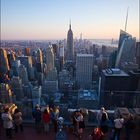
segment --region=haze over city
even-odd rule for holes
[[[90,39],[112,39],[110,38],[118,39],[120,29],[124,29],[127,9],[129,6],[129,12],[127,30],[130,33],[138,39],[139,37],[139,0],[98,0],[100,1],[94,0],[69,0],[71,1],[65,0],[40,0],[42,1],[34,0],[25,0],[21,1],[17,0],[1,0],[1,40],[9,40],[40,39],[62,39],[66,38],[66,34],[68,27],[69,21],[71,20],[74,36],[74,38],[79,38],[81,32],[83,34],[83,38]]]

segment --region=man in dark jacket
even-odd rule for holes
[[[35,122],[35,125],[37,132],[40,132],[41,124],[41,111],[39,105],[36,105],[35,110],[33,110],[32,115]]]

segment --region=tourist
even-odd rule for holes
[[[100,122],[100,126],[101,130],[105,135],[108,131],[108,117],[105,112],[102,112],[102,116]]]
[[[117,137],[117,140],[120,140],[120,136],[121,130],[123,126],[124,122],[124,120],[121,115],[119,117],[114,120],[114,124],[115,128],[113,136],[113,140],[116,140]]]
[[[128,119],[125,123],[124,125],[125,125],[126,139],[126,140],[130,140],[131,135],[133,130],[134,130],[135,126],[134,119],[133,115],[130,114]]]
[[[98,126],[100,126],[101,121],[103,112],[106,116],[107,121],[108,119],[108,115],[104,107],[102,107],[100,111],[97,113],[97,117],[96,117],[98,122]]]
[[[54,107],[53,111],[51,113],[51,119],[54,127],[54,131],[56,134],[57,130],[57,122],[59,115],[59,107]]]
[[[20,109],[15,109],[13,117],[15,126],[15,131],[17,134],[18,130],[19,126],[22,133],[23,130],[22,119],[22,113],[18,110]]]
[[[84,117],[83,116],[81,112],[78,112],[77,119],[76,117],[77,124],[78,134],[79,138],[81,138],[83,133],[83,131],[85,127]]]
[[[71,119],[73,127],[73,134],[76,135],[78,134],[77,129],[77,123],[76,119],[78,115],[78,111],[74,111],[71,116]]]
[[[103,140],[104,135],[100,128],[98,127],[97,127],[93,129],[91,134],[90,137],[92,137],[92,140]]]
[[[36,104],[35,108],[32,113],[33,118],[35,122],[35,127],[37,132],[40,132],[41,130],[41,110],[38,104],[37,106]]]
[[[12,138],[12,132],[13,124],[13,120],[11,114],[9,113],[9,109],[7,106],[4,110],[4,112],[2,114],[2,118],[4,127],[6,131],[6,135],[8,138]]]
[[[43,113],[42,115],[42,119],[44,127],[44,130],[46,134],[49,132],[50,118],[50,113],[49,113],[47,108],[46,108]]]

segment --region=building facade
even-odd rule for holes
[[[77,54],[76,59],[76,79],[77,87],[80,88],[86,89],[90,89],[92,85],[92,73],[94,62],[94,55],[90,54]]]

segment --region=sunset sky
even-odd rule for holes
[[[51,39],[62,39],[66,38],[70,19],[71,19],[74,38],[79,38],[80,33],[83,33],[83,38],[90,39],[112,39],[110,38],[118,39],[119,35],[120,29],[124,29],[127,7],[129,7],[129,12],[128,21],[127,32],[131,34],[138,39],[139,37],[139,0],[1,0],[1,39],[46,39],[44,40]]]

